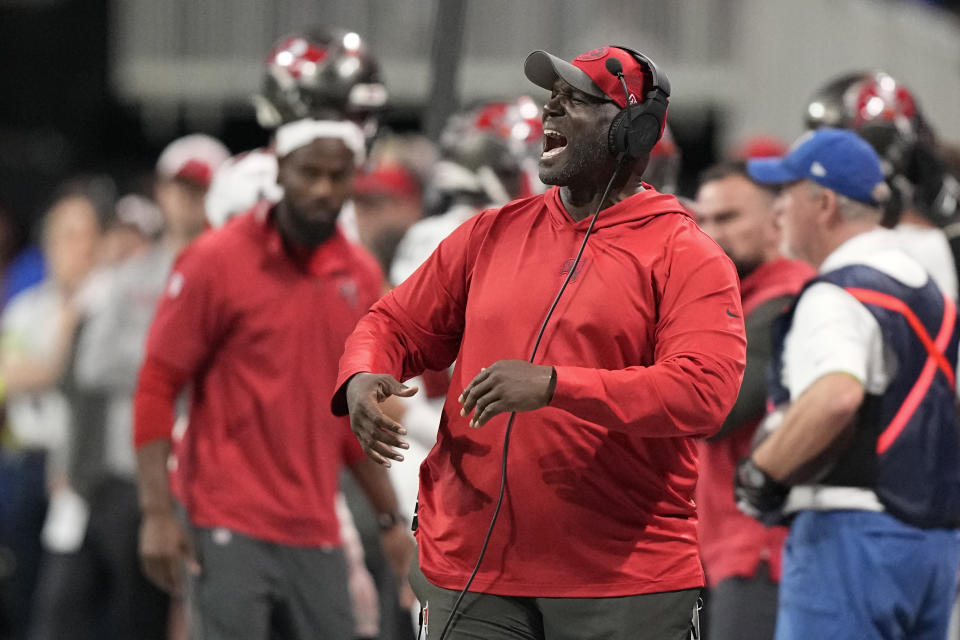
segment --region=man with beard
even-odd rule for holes
[[[180,590],[182,562],[186,562],[193,634],[206,640],[353,638],[345,565],[334,504],[340,466],[348,465],[382,519],[384,547],[399,572],[406,572],[411,546],[384,470],[368,460],[352,438],[346,420],[334,418],[322,399],[334,391],[333,365],[350,330],[381,291],[381,276],[372,258],[343,237],[335,222],[342,205],[350,194],[355,166],[363,162],[363,132],[351,122],[306,119],[282,125],[277,131],[278,183],[284,194],[279,204],[263,203],[222,229],[204,235],[182,253],[175,265],[149,335],[135,401],[135,439],[142,511],[141,556],[147,576],[169,591]],[[172,489],[167,476],[175,400],[187,383],[191,385],[189,425],[176,446]]]
[[[698,442],[700,477],[696,492],[700,529],[701,555],[710,589],[707,605],[710,639],[768,639],[773,636],[777,607],[777,586],[780,576],[781,547],[788,531],[784,527],[769,528],[738,511],[730,489],[737,462],[750,454],[753,435],[766,412],[766,372],[770,362],[772,326],[814,272],[807,264],[780,256],[780,234],[773,207],[777,190],[751,180],[743,161],[728,161],[710,168],[703,174],[694,207],[699,226],[714,239],[733,261],[741,281],[741,293],[747,339],[747,364],[737,401],[718,433]]]
[[[664,123],[669,84],[648,59],[620,47],[601,47],[568,62],[538,50],[524,63],[528,79],[552,92],[542,112],[545,139],[538,177],[554,189],[480,213],[455,230],[417,271],[373,307],[348,340],[333,401],[334,413],[350,413],[352,428],[370,458],[386,466],[403,459],[405,429],[382,413],[378,404],[391,395],[409,396],[417,391],[400,383],[428,368],[443,369],[456,360],[435,446],[421,466],[418,523],[419,564],[410,580],[426,610],[428,638],[687,638],[703,574],[699,561],[693,492],[697,477],[695,438],[715,433],[735,400],[744,364],[745,342],[739,292],[733,265],[672,197],[658,193],[640,180]]]

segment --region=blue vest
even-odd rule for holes
[[[858,413],[852,442],[818,484],[871,488],[889,513],[909,524],[920,527],[953,527],[960,521],[960,433],[953,376],[957,366],[958,332],[955,307],[930,280],[920,288],[911,287],[876,269],[862,265],[850,265],[822,275],[809,282],[800,296],[817,281],[838,285],[859,300],[879,322],[885,346],[893,350],[898,364],[896,373],[883,395],[867,395]],[[784,339],[792,322],[795,305],[774,327],[773,356],[768,377],[770,399],[776,406],[791,399],[781,380]]]

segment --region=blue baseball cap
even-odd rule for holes
[[[806,134],[796,141],[787,155],[781,158],[767,158],[748,160],[747,171],[756,182],[768,184],[782,184],[806,179],[859,202],[873,206],[881,204],[889,196],[889,189],[885,182],[880,159],[874,149],[856,134],[849,130],[832,128],[821,128]]]

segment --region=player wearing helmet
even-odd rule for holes
[[[425,197],[427,217],[410,228],[399,245],[390,273],[391,283],[398,284],[407,278],[457,226],[484,208],[503,205],[512,200],[542,191],[543,186],[536,176],[536,163],[542,132],[538,108],[531,98],[523,96],[513,100],[485,102],[451,116],[441,134],[440,143],[441,158],[434,166]]]
[[[315,26],[289,33],[280,38],[265,59],[262,91],[253,97],[258,123],[265,129],[273,131],[281,125],[303,119],[328,120],[349,120],[361,128],[369,145],[378,128],[378,115],[387,102],[387,89],[380,80],[378,63],[357,33],[339,28]],[[213,227],[223,226],[233,215],[248,210],[260,199],[278,202],[282,196],[276,185],[276,157],[270,147],[250,151],[230,159],[214,177],[206,203],[208,220]],[[338,220],[349,239],[356,240],[357,234],[352,206],[348,204]]]
[[[917,99],[904,85],[883,71],[860,71],[846,74],[832,80],[815,93],[806,107],[805,120],[808,128],[835,127],[851,129],[871,144],[880,156],[885,176],[891,188],[892,196],[885,208],[885,226],[896,227],[906,251],[925,266],[942,290],[956,300],[958,293],[957,257],[960,250],[960,238],[949,239],[939,230],[956,221],[960,213],[960,185],[939,156],[935,134],[919,107]]]
[[[262,93],[254,97],[258,122],[266,129],[273,129],[281,124],[305,118],[326,119],[348,118],[366,129],[371,137],[377,128],[376,113],[386,105],[387,91],[380,81],[378,64],[358,34],[337,28],[312,27],[283,36],[267,57]]]

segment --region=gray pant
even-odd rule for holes
[[[778,600],[778,586],[770,577],[763,563],[753,578],[732,577],[722,581],[710,590],[707,602],[707,631],[706,640],[770,640],[774,637]]]
[[[208,529],[192,527],[193,539],[202,571],[198,577],[188,579],[188,597],[190,604],[190,636],[192,640],[349,640],[353,638],[353,622],[347,586],[347,567],[341,549],[293,547],[256,540],[222,528]]]
[[[700,589],[631,596],[604,598],[554,598],[510,597],[467,592],[445,640],[686,640],[691,637],[691,621]],[[412,588],[425,609],[428,624],[422,640],[438,640],[460,592],[437,587],[427,580],[418,567],[414,565],[410,579]]]

